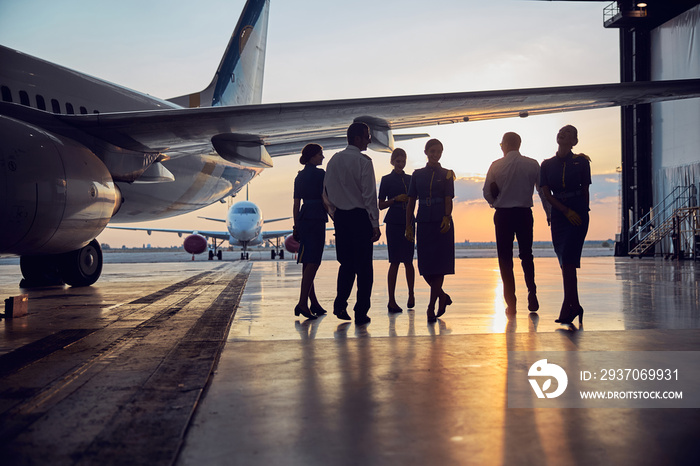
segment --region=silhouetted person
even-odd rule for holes
[[[368,126],[363,123],[355,122],[347,129],[348,147],[332,156],[327,165],[324,187],[324,195],[334,222],[337,259],[340,265],[337,282],[337,294],[334,304],[334,315],[343,320],[352,320],[347,312],[348,299],[357,276],[357,298],[354,308],[356,325],[364,325],[371,321],[367,314],[371,304],[370,300],[373,281],[373,242],[377,241],[381,235],[379,230],[376,183],[372,160],[360,151],[366,150],[371,139]]]
[[[513,269],[513,240],[517,238],[519,253],[525,281],[528,291],[528,310],[535,313],[539,308],[536,292],[534,258],[532,251],[534,221],[532,212],[534,188],[539,191],[539,179],[540,167],[537,161],[520,154],[521,138],[517,133],[509,132],[503,135],[501,146],[503,157],[493,162],[488,170],[483,189],[483,196],[495,210],[494,219],[499,267],[504,287],[504,297],[507,306],[506,313],[513,316],[516,312],[515,279]]]
[[[447,305],[452,303],[450,296],[442,290],[445,274],[454,274],[455,264],[454,231],[452,216],[455,177],[453,171],[443,168],[439,163],[443,150],[443,144],[438,139],[431,139],[426,143],[425,152],[428,160],[426,166],[413,172],[408,194],[409,198],[405,219],[406,237],[413,241],[414,233],[413,228],[415,204],[418,199],[419,206],[415,220],[417,224],[415,237],[417,245],[419,272],[431,288],[430,299],[427,311],[428,322],[434,322],[445,313]],[[435,310],[435,303],[438,302],[438,310],[436,315]]]
[[[300,244],[296,263],[303,263],[303,269],[299,302],[295,308],[295,315],[300,315],[312,319],[327,312],[320,305],[315,294],[314,279],[321,262],[325,243],[325,234],[328,218],[322,198],[325,173],[323,169],[316,168],[322,164],[324,158],[323,149],[319,144],[308,144],[303,148],[300,163],[304,165],[304,169],[299,172],[294,181],[294,201],[293,206],[294,232]],[[311,306],[307,305],[310,299]]]
[[[405,235],[406,212],[408,199],[408,189],[410,185],[411,176],[404,173],[404,169],[406,165],[407,157],[406,153],[403,149],[397,148],[392,152],[390,161],[394,168],[391,173],[382,177],[379,190],[379,210],[388,209],[384,222],[386,229],[386,238],[388,254],[388,259],[390,264],[387,278],[389,299],[388,308],[389,313],[398,313],[403,311],[396,302],[395,293],[399,265],[404,264],[409,295],[407,305],[410,310],[415,304],[414,290],[415,274],[413,264],[414,250],[415,246],[413,241],[409,241]]]
[[[585,154],[573,154],[572,149],[578,142],[577,130],[574,126],[568,125],[560,129],[556,137],[558,148],[555,156],[542,162],[540,178],[542,192],[552,207],[551,218],[551,230],[553,245],[562,270],[564,298],[559,317],[556,322],[570,325],[577,315],[582,323],[583,309],[580,304],[578,294],[576,269],[580,267],[580,260],[589,222],[589,187],[591,183],[590,160]]]

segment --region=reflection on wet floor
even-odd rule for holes
[[[407,295],[403,271],[400,267],[397,289],[397,301],[405,310],[399,314],[388,314],[387,309],[388,297],[386,287],[387,261],[374,261],[375,276],[370,314],[372,321],[367,327],[360,327],[338,320],[332,313],[338,264],[334,261],[323,261],[315,282],[316,292],[328,314],[314,321],[308,321],[294,317],[293,310],[298,297],[302,266],[291,262],[255,262],[241,303],[229,336],[229,341],[311,339],[358,337],[381,337],[518,332],[549,332],[567,328],[553,322],[559,312],[563,295],[559,265],[555,258],[536,258],[535,263],[540,309],[535,315],[526,311],[527,291],[516,259],[516,294],[522,306],[513,320],[506,317],[498,265],[496,258],[473,258],[456,260],[456,275],[446,277],[444,289],[450,294],[454,303],[436,324],[427,324],[426,312],[429,290],[422,278],[416,277],[416,310],[408,311],[405,307]],[[579,292],[584,310],[583,329],[599,331],[634,329],[675,329],[700,327],[700,292],[696,283],[700,276],[697,263],[605,257],[582,258],[582,267],[579,271]],[[354,303],[354,292],[348,307],[350,312]]]

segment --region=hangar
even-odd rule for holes
[[[696,98],[687,100],[630,106],[621,108],[622,151],[620,200],[621,204],[621,230],[616,241],[616,255],[629,255],[633,257],[661,255],[667,257],[699,259],[700,253],[700,216],[698,206],[698,186],[700,182],[700,104]],[[603,9],[604,27],[619,29],[621,82],[680,79],[700,77],[700,0],[620,0],[607,4]]]

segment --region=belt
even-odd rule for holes
[[[419,199],[419,205],[430,206],[434,204],[437,204],[444,203],[444,198],[436,197],[431,198]]]
[[[566,199],[583,195],[586,191],[582,189],[582,190],[573,191],[571,192],[567,192],[553,193],[553,196],[557,199]]]

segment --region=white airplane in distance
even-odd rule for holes
[[[228,241],[231,246],[242,246],[241,260],[249,259],[248,247],[261,245],[268,241],[285,237],[284,248],[293,253],[298,252],[298,243],[291,237],[293,230],[262,231],[263,224],[290,219],[292,217],[264,220],[258,206],[254,203],[246,200],[237,202],[229,208],[226,219],[203,217],[204,219],[226,223],[227,231],[221,231],[203,230],[108,226],[107,228],[114,229],[146,231],[149,235],[153,232],[160,232],[177,233],[181,238],[183,234],[189,234],[183,241],[184,250],[192,255],[200,254],[209,249],[209,260],[215,257],[222,260],[222,251],[218,247],[217,240]],[[277,248],[271,250],[271,259],[284,258],[284,250],[277,241]],[[212,247],[209,248],[208,239],[212,237]]]
[[[315,141],[329,150],[345,147],[345,132],[351,121],[363,121],[370,127],[373,150],[390,152],[398,140],[426,135],[394,135],[393,130],[451,123],[638,104],[700,96],[700,79],[609,84],[301,102],[261,104],[262,89],[270,0],[247,0],[211,85],[202,91],[163,100],[0,46],[0,252],[19,255],[24,286],[61,282],[74,286],[90,285],[100,278],[103,257],[96,238],[109,223],[132,223],[171,217],[196,210],[235,194],[264,169],[272,166],[272,157],[299,153],[304,144]]]

